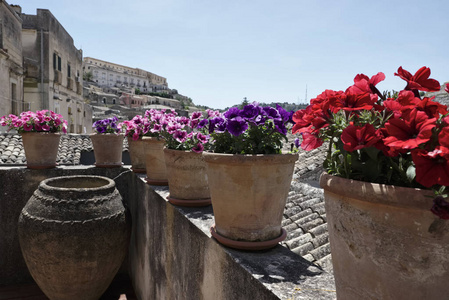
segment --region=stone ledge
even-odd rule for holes
[[[173,216],[164,220],[169,221],[172,217],[174,222],[194,225],[194,227],[181,225],[182,228],[189,227],[188,232],[171,231],[173,235],[190,234],[186,239],[198,241],[198,245],[203,248],[202,257],[195,257],[196,262],[188,267],[198,271],[195,265],[203,265],[202,283],[197,281],[197,287],[202,293],[195,296],[206,299],[211,296],[216,299],[336,299],[335,288],[333,275],[284,247],[279,245],[269,250],[253,252],[241,251],[225,247],[212,238],[209,230],[214,222],[212,207],[193,208],[174,206],[167,201],[168,187],[148,186],[146,187],[154,191],[157,197],[149,200],[158,202],[164,212]],[[203,270],[208,261],[212,261],[219,266],[217,270]],[[147,185],[142,179],[146,176],[140,175],[140,184]],[[176,224],[164,224],[170,228],[176,227]],[[139,295],[139,288],[136,288],[136,294]],[[209,276],[208,280],[203,276]],[[177,277],[176,273],[171,275]]]
[[[0,285],[9,285],[32,281],[21,255],[17,234],[17,220],[21,210],[37,186],[39,182],[48,177],[82,174],[107,176],[114,179],[132,215],[133,229],[132,238],[129,250],[129,259],[122,268],[121,274],[130,273],[138,299],[327,299],[336,299],[333,275],[306,260],[314,257],[299,256],[288,249],[279,245],[271,250],[256,252],[248,252],[229,249],[217,243],[210,235],[209,228],[214,222],[212,207],[198,208],[187,208],[172,206],[166,199],[169,188],[150,186],[143,181],[144,175],[136,175],[126,168],[104,169],[87,166],[62,167],[46,170],[30,170],[23,167],[0,167],[0,179],[3,183],[0,187],[0,270]],[[329,257],[325,256],[321,260],[329,261]]]

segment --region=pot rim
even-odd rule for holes
[[[299,155],[298,153],[267,154],[229,154],[221,153],[203,152],[204,160],[208,163],[219,163],[240,164],[258,162],[269,162],[273,164],[294,163],[298,159]]]
[[[90,133],[89,136],[118,136],[122,137],[121,136],[125,137],[126,136],[122,133]]]
[[[199,156],[203,155],[201,154],[203,153],[197,153],[193,151],[189,150],[181,150],[171,149],[164,147],[164,152],[173,153],[173,154],[176,153],[185,153],[194,155]]]
[[[22,135],[32,135],[36,134],[51,135],[56,135],[60,136],[64,134],[60,132],[23,132],[19,134]]]
[[[72,175],[68,176],[60,176],[56,177],[48,178],[40,182],[39,187],[40,190],[49,191],[53,191],[59,193],[72,193],[99,192],[108,191],[115,188],[115,182],[111,179],[103,176],[89,175]],[[105,184],[98,187],[73,187],[69,188],[52,186],[51,182],[66,180],[72,180],[78,178],[85,178],[91,180],[96,180],[94,179],[105,181]]]
[[[350,198],[368,202],[414,209],[422,209],[429,210],[435,197],[434,193],[430,190],[375,183],[360,181],[336,176],[323,172],[320,177],[319,183],[325,192],[341,195]]]

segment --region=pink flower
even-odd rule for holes
[[[196,153],[202,153],[204,150],[204,146],[200,143],[197,144],[197,145],[192,148],[192,151]]]
[[[24,130],[27,131],[31,131],[33,129],[33,125],[28,123],[25,123],[23,126]]]

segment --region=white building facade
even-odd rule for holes
[[[142,92],[160,92],[169,91],[167,81],[167,79],[163,77],[150,72],[113,63],[89,57],[85,57],[83,61],[83,74],[90,73],[92,74],[92,81],[102,87],[133,88],[138,89]]]

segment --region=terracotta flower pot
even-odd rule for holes
[[[184,206],[206,206],[211,204],[209,188],[206,173],[206,166],[202,154],[189,151],[183,151],[167,149],[164,149],[165,158],[170,194],[168,198],[169,202],[175,205]]]
[[[133,172],[138,173],[146,173],[145,158],[145,154],[144,143],[142,139],[134,140],[130,137],[127,137],[128,144],[130,156],[132,167]]]
[[[18,226],[19,241],[25,261],[32,276],[43,292],[51,299],[73,300],[78,299],[98,299],[108,287],[119,269],[127,252],[130,233],[130,227],[125,215],[125,211],[120,194],[115,187],[114,181],[108,178],[97,176],[64,176],[43,180],[20,214]]]
[[[218,241],[228,246],[243,249],[260,249],[273,247],[286,236],[281,227],[283,213],[291,183],[295,162],[298,158],[298,154],[258,155],[239,155],[208,153],[203,153],[207,166],[207,173],[215,219],[215,229],[210,230]]]
[[[144,143],[145,153],[145,158],[146,172],[147,176],[146,180],[148,184],[155,185],[167,186],[168,184],[167,172],[165,162],[164,153],[163,148],[164,150],[165,140],[158,140],[157,138],[149,137],[144,136],[142,139]]]
[[[447,299],[447,292],[444,288],[449,280],[449,223],[433,215],[430,210],[433,197],[430,191],[357,181],[323,174],[320,179],[320,185],[324,188],[325,203],[334,272],[338,299]]]
[[[24,148],[27,164],[27,168],[34,169],[45,169],[52,168],[56,167],[56,163],[59,146],[60,138],[60,133],[38,132],[27,132],[25,133],[21,133],[22,140]]]
[[[95,164],[96,167],[106,168],[121,167],[122,165],[122,156],[124,135],[111,134],[110,133],[106,134],[91,134],[90,137],[94,148]]]

